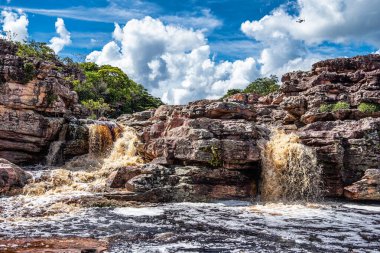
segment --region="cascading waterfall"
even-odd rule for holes
[[[118,127],[103,125],[89,125],[90,133],[89,154],[84,156],[78,157],[67,163],[61,168],[47,172],[43,179],[24,187],[24,193],[28,195],[37,195],[61,193],[78,191],[85,192],[101,192],[106,190],[106,182],[107,178],[114,169],[123,166],[143,164],[142,158],[138,156],[136,148],[139,141],[134,129],[127,127],[123,129]],[[103,160],[102,157],[108,157]]]
[[[294,134],[287,134],[283,131],[275,130],[269,141],[264,144],[262,150],[262,166],[261,199],[264,201],[294,201],[298,200],[315,201],[319,199],[322,195],[321,188],[321,168],[318,166],[315,152],[311,148],[301,144],[298,136]]]
[[[120,137],[122,130],[119,126],[112,124],[108,125],[100,124],[94,124],[89,126],[89,152],[91,155],[105,157],[108,155],[111,150],[116,139]]]

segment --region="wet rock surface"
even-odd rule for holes
[[[130,193],[112,194],[108,194],[108,198],[131,201],[158,202],[207,201],[229,199],[249,199],[256,194],[257,187],[256,182],[251,175],[245,173],[240,171],[233,171],[228,169],[188,166],[180,166],[166,167],[155,164],[147,164],[137,168],[122,168],[110,175],[109,179],[111,188],[126,188]]]
[[[364,175],[362,179],[356,182],[352,185],[348,186],[344,188],[344,194],[348,199],[357,200],[375,200],[380,201],[380,169],[368,169],[370,170],[366,170]]]
[[[105,241],[101,241],[93,239],[81,238],[51,238],[47,239],[41,238],[40,239],[26,238],[27,239],[4,240],[0,239],[0,251],[6,253],[34,253],[36,252],[43,253],[100,253],[105,252],[107,248],[107,244]]]
[[[20,189],[26,185],[29,180],[31,180],[32,176],[32,175],[26,172],[16,165],[4,159],[0,158],[0,194],[6,193],[12,190],[16,189]]]

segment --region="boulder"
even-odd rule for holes
[[[32,175],[28,173],[23,170],[19,167],[12,163],[4,159],[0,158],[0,194],[3,194],[15,189],[19,189],[23,187],[27,184],[28,180],[32,179]]]
[[[378,201],[380,201],[380,169],[367,169],[365,173],[361,180],[358,181],[351,185],[344,188],[344,196],[349,199],[352,200]]]

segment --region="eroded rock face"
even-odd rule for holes
[[[344,188],[344,196],[352,200],[371,200],[371,201],[375,200],[380,201],[380,169],[370,169],[366,170],[364,175],[362,179],[358,181],[351,185]]]
[[[211,101],[207,100],[197,101],[184,106],[162,106],[155,111],[123,116],[119,119],[120,123],[135,127],[144,143],[139,149],[144,156],[153,163],[166,166],[179,165],[187,165],[238,170],[260,171],[260,141],[268,138],[270,128],[278,128],[299,135],[302,143],[316,150],[318,163],[322,167],[325,191],[327,196],[342,196],[345,187],[359,180],[368,169],[378,169],[380,165],[380,112],[360,111],[358,108],[361,103],[369,103],[380,106],[380,55],[370,55],[351,58],[328,60],[314,64],[311,71],[287,73],[283,76],[280,91],[261,97],[256,94],[236,94],[222,101]],[[332,111],[321,111],[321,105],[333,105],[343,101],[345,108]]]
[[[28,58],[21,58],[16,55],[17,47],[11,43],[0,39],[0,151],[0,157],[4,158],[12,162],[19,164],[36,163],[40,162],[47,153],[51,142],[57,139],[64,125],[68,123],[67,116],[80,116],[86,113],[82,107],[78,104],[78,97],[76,93],[71,90],[70,83],[65,79],[66,75],[62,70],[59,62],[49,62]],[[30,69],[29,73],[26,69],[27,65]]]
[[[119,118],[119,123],[125,124],[137,128],[144,144],[141,150],[147,158],[157,163],[167,165],[179,164],[186,165],[204,165],[214,167],[221,167],[233,169],[258,169],[260,158],[260,150],[258,146],[257,141],[265,136],[265,130],[256,125],[253,120],[255,113],[248,105],[231,102],[199,101],[185,106],[162,106],[155,111],[154,115],[148,120],[144,119],[140,123],[136,123],[137,120],[134,115],[128,118],[126,116]]]
[[[204,201],[230,199],[249,199],[256,194],[256,181],[253,180],[251,175],[241,171],[234,171],[223,168],[217,168],[190,166],[173,166],[167,167],[155,164],[147,164],[137,168],[121,168],[110,176],[109,181],[110,188],[125,188],[130,191],[130,194],[126,194],[122,196],[123,200],[143,201],[152,202],[169,202],[173,201],[177,202],[186,201]]]
[[[10,162],[4,159],[0,158],[0,194],[3,194],[15,189],[19,189],[23,187],[32,177],[29,173],[27,173],[21,169],[21,168]]]

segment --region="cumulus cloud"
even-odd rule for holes
[[[23,42],[24,41],[28,39],[28,29],[29,21],[25,13],[24,13],[20,10],[15,11],[8,9],[4,9],[1,13],[2,21],[1,19],[2,26],[2,30],[4,34],[0,37],[7,38],[9,38],[15,41]]]
[[[202,31],[189,29],[163,24],[160,20],[149,17],[139,20],[135,19],[128,21],[123,28],[116,24],[113,36],[114,40],[105,45],[102,50],[93,52],[87,56],[87,61],[93,61],[99,64],[109,64],[120,67],[133,79],[145,85],[154,95],[162,98],[164,102],[171,104],[182,104],[200,98],[212,98],[221,97],[229,88],[242,88],[258,76],[256,63],[253,58],[232,62],[227,61],[219,63],[213,60],[207,40]]]
[[[53,37],[50,41],[49,47],[53,49],[55,53],[59,53],[64,47],[71,44],[72,43],[71,39],[71,35],[69,31],[67,30],[65,26],[64,21],[62,18],[58,18],[55,24],[56,32],[59,36],[60,37]]]
[[[287,5],[284,5],[276,9],[270,14],[257,21],[246,21],[241,26],[241,30],[248,36],[262,43],[265,47],[261,54],[260,62],[264,66],[261,68],[262,74],[267,74],[271,72],[278,73],[284,70],[292,70],[293,66],[297,69],[300,67],[303,69],[308,69],[313,61],[325,57],[308,51],[308,47],[319,45],[324,42],[343,43],[364,43],[376,46],[380,46],[380,19],[378,18],[380,14],[380,1],[376,0],[353,0],[349,1],[341,0],[298,0],[296,4],[296,15],[292,14]],[[303,18],[305,22],[299,23],[295,21]]]

